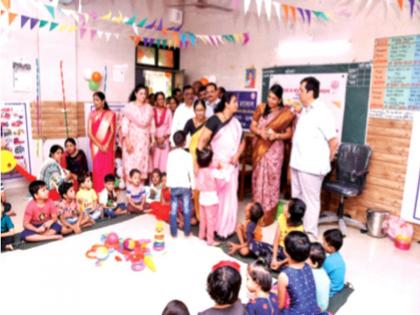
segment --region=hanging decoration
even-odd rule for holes
[[[297,21],[297,12],[299,12],[301,18],[303,23],[311,24],[311,14],[318,18],[319,21],[323,22],[327,22],[330,20],[329,16],[326,12],[320,11],[312,10],[302,7],[288,4],[281,1],[271,0],[255,0],[258,18],[261,16],[263,1],[267,18],[269,21],[271,18],[271,14],[273,6],[276,14],[277,18],[287,24],[289,23],[295,24]],[[245,15],[249,12],[249,10],[252,0],[243,0],[244,11]],[[304,13],[304,12],[306,12],[306,18]]]
[[[138,34],[137,28],[143,28],[154,32],[158,32],[166,37],[154,36],[147,36],[146,41],[147,45],[157,44],[162,47],[185,48],[196,45],[198,40],[207,45],[217,47],[228,43],[246,45],[250,39],[249,33],[221,34],[196,34],[192,32],[185,32],[181,31],[183,25],[167,27],[164,25],[163,18],[157,18],[151,19],[147,17],[137,19],[137,14],[126,18],[119,10],[116,16],[110,9],[105,15],[99,15],[95,12],[84,12],[67,9],[59,8],[56,3],[41,4],[33,0],[29,1],[39,6],[44,7],[54,21],[58,12],[74,20],[74,24],[63,23],[59,23],[26,15],[22,15],[6,10],[2,10],[2,13],[7,13],[10,26],[14,22],[15,18],[20,15],[21,23],[21,28],[25,27],[29,20],[30,29],[33,30],[38,26],[39,29],[48,27],[49,31],[57,30],[61,32],[73,32],[78,31],[80,39],[90,38],[91,41],[97,38],[109,41],[113,38],[120,39],[121,35],[120,33],[104,31],[87,25],[89,19],[95,20],[99,19],[110,23],[123,24],[134,28],[135,36],[129,36],[137,45],[142,39]],[[267,3],[273,0],[264,0],[266,12],[270,12]]]

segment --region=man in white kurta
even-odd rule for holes
[[[337,133],[335,121],[331,112],[325,104],[318,98],[319,94],[320,84],[318,80],[312,77],[309,77],[302,80],[300,85],[299,94],[300,99],[303,106],[302,112],[299,117],[293,138],[293,142],[290,165],[292,172],[292,197],[302,199],[306,205],[306,210],[304,218],[304,228],[312,240],[316,240],[318,236],[318,222],[320,211],[320,198],[322,182],[326,174],[330,172],[330,162],[334,157],[337,146]]]

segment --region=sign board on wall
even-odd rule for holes
[[[235,115],[241,123],[243,129],[247,131],[249,130],[252,119],[252,117],[257,105],[257,91],[228,91],[237,95],[238,101],[238,110]]]
[[[300,81],[304,78],[310,76],[314,76],[319,80],[321,85],[319,98],[329,107],[334,117],[338,139],[341,139],[344,113],[345,109],[346,89],[348,73],[319,73],[315,74],[309,73],[301,73],[297,74],[275,74],[270,77],[269,87],[277,83],[283,87],[283,100],[285,104],[295,106],[300,104],[298,93],[299,91]]]
[[[375,44],[372,71],[372,81],[370,97],[370,107],[369,116],[373,118],[398,119],[403,120],[412,119],[413,112],[420,109],[420,35],[406,36],[376,39]]]
[[[27,111],[28,103],[22,102],[5,102],[1,104],[1,137],[5,140],[7,149],[12,152],[18,164],[19,164],[29,172],[31,172],[31,163],[29,151],[29,131],[30,133]],[[2,180],[7,180],[21,177],[20,173],[14,172],[1,175]]]

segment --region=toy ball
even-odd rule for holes
[[[129,238],[124,240],[123,245],[124,249],[131,251],[134,250],[136,243],[133,239],[132,239]]]
[[[103,246],[99,246],[96,250],[95,255],[96,253],[96,258],[99,260],[105,260],[107,259],[109,255],[109,251],[107,247]]]
[[[108,234],[106,238],[106,245],[110,246],[114,246],[119,244],[119,240],[118,235],[114,232],[112,232]]]
[[[98,72],[96,71],[92,73],[91,79],[96,82],[99,83],[101,81],[102,77],[102,75]]]

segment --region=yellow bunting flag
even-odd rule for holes
[[[116,16],[112,17],[112,20],[111,21],[115,23],[120,24],[123,22],[124,18],[121,12],[122,11],[119,11],[119,15],[118,17]]]
[[[73,32],[77,30],[78,29],[77,25],[70,25],[72,26],[68,26],[67,31],[69,32]]]
[[[60,24],[58,28],[59,31],[62,32],[66,30],[67,30],[67,25],[65,24]]]
[[[3,5],[6,10],[10,10],[10,0],[3,0],[1,1]]]
[[[112,16],[112,12],[110,11],[105,15],[101,16],[100,19],[103,20],[109,21],[110,20]]]

